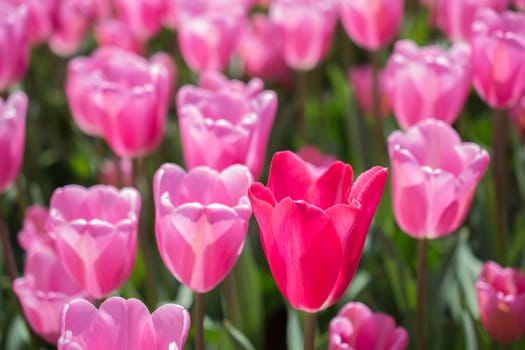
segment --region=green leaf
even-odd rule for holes
[[[291,307],[288,307],[288,315],[286,335],[287,337],[287,345],[288,349],[301,349],[304,347],[303,336],[303,332],[300,319],[299,318],[299,312]]]
[[[241,350],[255,350],[255,348],[250,342],[246,336],[239,330],[229,321],[225,320],[223,324],[226,329],[227,329],[228,333],[231,337],[236,349]]]

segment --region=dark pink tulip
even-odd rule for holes
[[[0,189],[0,193],[4,191],[12,182],[14,182],[20,171],[24,152],[26,115],[27,105],[27,95],[23,92],[16,92],[5,101],[0,98]]]
[[[28,10],[25,4],[16,5],[12,4],[8,1],[2,0],[0,3],[0,54],[0,91],[6,90],[13,84],[22,79],[26,71],[29,57]]]
[[[28,250],[35,244],[44,244],[51,245],[52,241],[51,236],[47,233],[46,224],[49,217],[49,212],[47,208],[39,205],[32,205],[26,209],[22,230],[18,233],[18,241],[23,249]]]
[[[337,4],[336,0],[276,0],[271,2],[269,10],[269,15],[270,19],[278,28],[282,42],[282,53],[284,60],[289,67],[299,70],[310,70],[320,62],[327,53],[330,46],[337,19]]]
[[[422,121],[404,132],[396,131],[388,137],[388,146],[392,168],[393,209],[397,223],[410,236],[420,239],[434,239],[450,234],[462,224],[469,210],[471,201],[477,184],[488,166],[489,154],[475,143],[462,143],[460,137],[451,126],[439,120],[428,119]]]
[[[352,40],[360,46],[369,50],[377,50],[392,41],[397,34],[402,20],[403,14],[404,0],[340,0],[341,6],[340,12],[343,25],[347,33]]]
[[[471,79],[471,52],[469,46],[465,44],[456,44],[447,52],[436,46],[418,47],[414,42],[407,40],[401,40],[396,43],[393,53],[389,60],[387,67],[387,73],[390,80],[388,91],[394,114],[400,126],[405,129],[424,119],[438,119],[450,124],[456,120],[462,109],[470,89]]]
[[[501,14],[489,9],[483,9],[478,12],[472,27],[473,29],[471,42],[473,53],[473,83],[478,93],[487,104],[494,108],[505,108],[513,106],[525,91],[525,67],[523,63],[525,59],[525,14],[510,11]]]
[[[119,191],[113,187],[100,185],[87,188],[71,185],[56,189],[51,199],[50,210],[50,218],[47,226],[55,241],[55,245],[59,256],[65,268],[73,279],[94,298],[102,298],[121,286],[130,275],[135,259],[139,211],[140,211],[140,194],[134,188],[124,188]]]
[[[384,189],[387,176],[387,168],[375,167],[362,174],[353,184],[352,168],[347,164],[337,161],[318,177],[314,177],[307,164],[292,152],[277,152],[272,159],[267,187],[257,182],[251,186],[248,195],[259,226],[262,245],[272,274],[280,291],[294,308],[310,312],[315,312],[328,307],[336,302],[344,293],[351,281],[359,263],[369,226]]]
[[[359,66],[354,66],[349,69],[348,74],[349,81],[353,85],[357,101],[364,112],[368,114],[373,114],[373,67],[370,65],[363,65]],[[391,105],[389,97],[387,93],[389,84],[391,79],[385,70],[381,70],[379,73],[379,84],[380,106],[380,115],[383,117],[387,117],[390,115]]]
[[[176,9],[177,13],[178,42],[183,59],[192,70],[200,72],[207,70],[222,70],[227,66],[241,36],[246,20],[246,9],[242,2],[235,0],[216,1],[198,0],[178,0]]]
[[[116,47],[101,47],[89,57],[77,57],[71,60],[68,66],[68,74],[66,84],[66,92],[73,117],[80,128],[85,132],[92,135],[102,135],[114,152],[121,157],[134,157],[144,155],[152,151],[159,145],[164,133],[169,95],[173,85],[173,66],[168,66],[162,56],[156,56],[149,61],[144,58]]]
[[[180,282],[196,292],[203,293],[213,289],[230,271],[241,253],[247,231],[251,210],[247,196],[247,192],[252,180],[251,174],[245,166],[234,165],[225,169],[220,173],[207,167],[195,167],[187,173],[175,164],[165,164],[156,172],[154,180],[154,195],[156,211],[156,236],[161,257],[169,270]]]
[[[25,317],[33,330],[49,343],[56,344],[60,333],[60,317],[63,307],[70,301],[76,298],[87,296],[67,273],[57,256],[56,252],[51,244],[41,244],[37,242],[31,245],[27,255],[24,276],[13,281],[13,288],[22,306]]]
[[[144,42],[133,34],[125,23],[117,19],[104,19],[96,23],[94,30],[95,37],[99,46],[116,46],[129,51],[140,54],[144,51]]]
[[[127,0],[112,0],[114,5],[119,19],[123,21],[130,32],[135,37],[145,40],[150,38],[158,32],[160,28],[166,8],[166,2],[163,0],[135,0],[131,1]]]
[[[190,325],[190,315],[183,307],[175,304],[166,304],[159,307],[151,314],[143,303],[137,299],[124,299],[120,297],[111,297],[102,303],[98,309],[88,301],[80,299],[74,300],[64,308],[61,325],[61,334],[58,344],[58,350],[95,350],[108,349],[145,350],[176,350],[183,349],[185,344]]]
[[[409,336],[407,331],[401,327],[396,328],[395,321],[391,316],[383,313],[374,313],[364,304],[357,302],[350,302],[343,307],[335,318],[330,323],[330,337],[329,350],[367,350],[371,349],[380,350],[403,350],[408,346]]]
[[[480,275],[476,285],[477,294],[481,320],[483,325],[492,338],[499,343],[505,344],[509,344],[517,340],[525,335],[525,274],[521,273],[520,270],[512,268],[502,268],[497,263],[489,261],[484,264]]]
[[[254,78],[247,85],[235,80],[229,81],[218,73],[205,73],[201,79],[201,87],[183,86],[177,93],[177,109],[181,133],[184,159],[188,169],[203,164],[219,171],[233,164],[244,164],[249,168],[255,179],[259,176],[264,162],[267,142],[275,116],[277,105],[277,95],[271,90],[262,91],[264,85],[260,79]]]

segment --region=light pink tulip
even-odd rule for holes
[[[24,4],[27,6],[28,14],[28,30],[29,38],[31,43],[39,43],[48,38],[53,29],[52,17],[54,12],[57,11],[57,4],[59,0],[6,0],[9,2],[16,4]]]
[[[364,112],[370,115],[373,114],[373,67],[370,65],[363,65],[359,66],[354,66],[349,69],[348,74],[349,81],[353,85],[357,101]],[[383,117],[387,117],[390,115],[391,105],[389,97],[387,92],[391,78],[384,69],[379,72],[379,84],[380,106],[380,115]]]
[[[5,90],[18,81],[23,78],[26,71],[29,57],[28,10],[25,4],[16,5],[4,0],[0,0],[0,54],[0,91]]]
[[[314,178],[318,178],[320,176],[336,161],[336,157],[332,155],[325,155],[318,149],[314,146],[309,145],[305,145],[298,151],[297,155],[305,162],[308,167]]]
[[[58,350],[97,350],[108,349],[145,350],[176,350],[183,349],[185,344],[190,325],[190,315],[183,307],[175,304],[166,304],[159,307],[151,315],[146,307],[140,300],[131,298],[126,300],[119,297],[112,297],[103,302],[98,309],[92,304],[85,300],[79,299],[73,301],[66,306],[62,315],[61,334],[58,344]]]
[[[88,296],[66,272],[51,244],[41,244],[37,242],[29,249],[25,265],[24,276],[16,279],[13,283],[13,288],[22,306],[25,317],[33,330],[49,343],[56,344],[60,333],[60,317],[63,307],[70,301],[76,298]]]
[[[14,182],[20,171],[24,152],[26,115],[27,105],[27,95],[23,92],[16,92],[5,101],[0,98],[0,189],[0,193],[4,191],[12,182]]]
[[[248,75],[258,77],[271,81],[276,81],[284,85],[289,85],[291,78],[291,70],[285,63],[282,56],[282,41],[276,25],[268,19],[268,17],[262,14],[256,14],[251,19],[250,23],[245,30],[243,35],[240,41],[238,51],[245,70]]]
[[[247,190],[253,180],[246,166],[234,165],[225,169],[220,173],[207,167],[197,167],[187,172],[173,164],[165,164],[156,172],[154,180],[154,195],[156,211],[156,234],[159,251],[166,266],[179,281],[194,291],[201,293],[207,292],[220,283],[233,267],[242,250],[251,214],[251,209],[247,196]]]
[[[26,209],[22,230],[18,233],[18,240],[22,248],[28,251],[33,245],[37,244],[52,245],[52,240],[46,229],[46,224],[49,217],[49,212],[47,208],[39,205],[32,205]]]
[[[525,11],[525,0],[514,0],[513,3],[513,4],[517,9],[521,11]]]
[[[284,60],[289,67],[300,70],[310,70],[320,62],[327,53],[331,43],[337,19],[337,0],[276,0],[271,2],[269,10],[269,15],[270,19],[277,27],[280,33],[282,40],[282,53]]]
[[[123,21],[130,32],[135,37],[145,40],[150,38],[158,32],[160,28],[166,8],[166,4],[164,0],[135,0],[131,1],[127,0],[112,0],[119,19]]]
[[[404,0],[340,0],[341,6],[340,12],[343,25],[347,33],[352,40],[360,46],[369,50],[377,50],[392,41],[397,34],[403,17]]]
[[[134,157],[143,155],[152,151],[159,145],[164,133],[169,93],[173,86],[173,67],[168,67],[163,54],[158,54],[149,61],[130,52],[114,47],[102,47],[89,57],[77,57],[71,60],[68,66],[68,74],[66,84],[66,92],[73,117],[80,128],[85,132],[92,135],[102,135],[114,152],[121,157]]]
[[[178,42],[183,59],[192,70],[201,72],[207,70],[222,70],[228,65],[231,56],[236,48],[246,22],[246,11],[244,5],[236,0],[213,1],[199,0],[178,0],[177,7]]]
[[[343,307],[335,318],[330,323],[330,337],[329,350],[367,350],[371,349],[380,350],[403,350],[408,346],[409,336],[407,331],[402,327],[396,327],[394,319],[389,315],[382,313],[374,313],[364,304],[357,302],[350,302]]]
[[[471,42],[473,53],[472,63],[473,67],[473,84],[481,98],[493,108],[505,108],[513,106],[525,91],[525,67],[523,63],[525,59],[525,14],[510,11],[501,14],[489,9],[483,9],[478,12],[472,27],[473,29]]]
[[[73,279],[94,298],[102,298],[121,286],[128,279],[134,264],[136,252],[138,222],[140,207],[140,194],[134,188],[124,188],[119,191],[113,187],[100,185],[87,188],[71,185],[55,190],[51,199],[48,229],[53,236],[58,254],[65,268]]]
[[[94,31],[95,37],[99,46],[116,46],[135,53],[140,54],[144,51],[144,42],[133,34],[125,23],[117,19],[105,19],[98,22],[95,26]]]
[[[414,42],[407,40],[397,41],[387,66],[387,73],[390,80],[388,87],[388,92],[395,116],[400,126],[405,129],[424,119],[439,119],[451,125],[457,118],[463,107],[470,89],[471,79],[471,52],[469,46],[465,44],[456,44],[447,52],[436,46],[418,47]]]
[[[492,338],[499,343],[505,344],[509,344],[517,340],[525,335],[525,274],[521,273],[520,270],[512,268],[502,268],[497,263],[489,261],[484,264],[476,286],[479,307],[481,320],[483,325]]]
[[[277,95],[272,91],[262,91],[263,83],[258,79],[254,78],[247,85],[235,80],[229,81],[217,73],[210,72],[203,75],[201,79],[201,87],[183,86],[177,94],[177,108],[185,163],[189,169],[203,164],[219,171],[233,164],[244,164],[249,168],[255,179],[260,175],[264,162],[267,142],[275,116],[277,105]]]
[[[434,239],[450,234],[462,224],[469,210],[471,201],[477,184],[488,166],[489,154],[475,143],[462,143],[460,137],[451,126],[439,120],[427,119],[413,126],[405,132],[395,131],[388,137],[388,146],[392,168],[393,207],[396,220],[401,229],[414,238]]]

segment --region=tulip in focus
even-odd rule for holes
[[[337,19],[337,0],[276,0],[271,2],[269,10],[269,16],[271,21],[275,24],[279,31],[278,37],[282,37],[282,53],[284,60],[289,67],[299,70],[310,70],[320,62],[327,53],[331,43]]]
[[[244,164],[249,168],[254,178],[259,178],[264,162],[267,142],[275,116],[277,105],[277,97],[274,91],[262,91],[264,85],[260,79],[254,78],[246,85],[238,81],[225,79],[218,73],[208,72],[202,75],[200,82],[201,87],[183,86],[177,93],[177,109],[181,134],[183,154],[186,166],[190,169],[200,165],[206,165],[216,170],[220,171],[233,164]]]
[[[483,9],[478,12],[472,27],[473,29],[471,42],[473,53],[472,63],[473,67],[473,84],[481,98],[489,105],[494,108],[507,108],[513,106],[525,91],[525,67],[523,63],[525,59],[525,14],[510,11],[499,14],[489,9]]]
[[[357,101],[364,112],[369,115],[373,114],[373,67],[370,65],[364,65],[360,66],[354,66],[349,69],[348,74],[349,81],[353,85]],[[390,81],[390,77],[385,70],[379,71],[379,84],[380,106],[380,115],[385,118],[389,116],[391,109],[391,104],[387,93]]]
[[[15,92],[5,101],[0,98],[0,193],[1,193],[13,182],[14,182],[20,171],[24,152],[25,136],[26,114],[28,101],[25,92]]]
[[[462,143],[460,137],[451,126],[439,120],[427,119],[413,126],[405,132],[395,131],[388,137],[388,147],[392,168],[393,207],[396,220],[401,229],[412,237],[420,239],[433,239],[445,236],[456,230],[463,222],[468,212],[476,186],[486,170],[489,160],[489,154],[475,143]]]
[[[190,315],[183,307],[175,304],[166,304],[159,307],[151,314],[143,303],[137,299],[124,299],[120,297],[111,297],[102,303],[98,309],[88,301],[80,299],[74,300],[65,307],[62,317],[61,334],[58,344],[58,350],[73,350],[80,349],[87,350],[112,349],[141,350],[174,350],[183,349],[185,344],[190,325]]]
[[[349,37],[358,45],[368,50],[375,51],[392,41],[397,34],[402,21],[404,4],[404,0],[340,0],[341,6],[340,12],[343,25]]]
[[[476,286],[478,302],[482,324],[493,339],[499,343],[504,344],[509,344],[517,340],[525,335],[525,274],[521,273],[518,269],[510,268],[502,268],[497,263],[489,261],[484,264]]]
[[[400,126],[406,129],[424,119],[439,119],[451,125],[457,118],[463,107],[470,89],[471,77],[471,53],[468,45],[459,43],[454,45],[447,53],[437,46],[418,47],[414,42],[407,40],[397,41],[392,55],[387,65],[388,75],[391,80],[388,91],[395,116]]]
[[[259,225],[261,241],[271,272],[280,291],[294,308],[309,312],[316,312],[332,305],[343,295],[351,281],[359,263],[369,226],[383,192],[387,176],[387,168],[374,167],[364,173],[353,183],[352,168],[347,164],[336,161],[318,177],[314,176],[306,163],[292,152],[277,152],[272,159],[267,187],[260,183],[255,183],[250,187],[249,196],[255,216]]]
[[[252,180],[251,174],[245,166],[234,165],[225,169],[220,173],[208,167],[196,167],[187,172],[173,164],[165,164],[155,173],[154,184],[154,195],[156,211],[156,236],[161,257],[169,270],[181,283],[198,293],[205,293],[212,289],[225,278],[236,262],[242,250],[251,214],[251,209],[247,196],[247,192]]]
[[[75,281],[92,296],[96,298],[102,298],[121,286],[128,279],[133,267],[136,253],[138,222],[140,207],[140,194],[134,188],[125,188],[118,190],[110,186],[99,185],[88,188],[74,185],[71,185],[56,189],[51,199],[48,229],[53,236],[58,254],[66,270]]]
[[[103,137],[117,156],[130,158],[144,155],[154,150],[160,143],[164,133],[169,96],[173,83],[173,68],[163,53],[158,53],[149,61],[144,58],[116,47],[103,47],[98,49],[89,57],[76,57],[69,62],[66,86],[66,93],[73,117],[79,128],[88,134]]]
[[[409,336],[407,331],[401,327],[396,328],[395,321],[391,316],[383,313],[374,313],[364,304],[357,302],[350,302],[343,307],[335,318],[330,323],[330,335],[329,350],[367,350],[371,349],[382,350],[403,350],[408,346]]]

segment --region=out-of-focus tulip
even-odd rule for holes
[[[249,196],[255,216],[259,224],[261,241],[270,269],[279,289],[292,306],[300,310],[315,312],[330,306],[342,296],[351,281],[359,263],[369,226],[384,189],[387,176],[387,168],[375,167],[364,173],[353,183],[352,168],[347,164],[337,161],[316,179],[306,163],[293,153],[286,151],[276,153],[272,159],[267,187],[259,183],[255,183],[250,187]]]
[[[350,302],[343,307],[335,318],[330,323],[330,337],[329,350],[367,350],[371,349],[384,350],[402,350],[406,348],[408,344],[409,338],[408,332],[402,327],[396,327],[395,320],[389,315],[382,313],[374,313],[364,304],[357,302]]]
[[[104,161],[100,170],[100,177],[101,183],[112,186],[117,187],[133,186],[133,177],[132,160],[125,158],[119,159],[108,159]]]
[[[445,33],[449,39],[454,42],[461,41],[468,41],[471,36],[471,28],[477,11],[483,8],[490,8],[498,12],[502,12],[509,6],[510,0],[435,0],[435,13],[436,23]]]
[[[94,298],[101,298],[106,296],[125,282],[129,276],[134,265],[136,249],[138,222],[140,207],[140,194],[134,188],[124,188],[119,191],[111,186],[98,185],[87,189],[76,185],[72,185],[56,189],[51,199],[50,210],[50,217],[48,221],[48,230],[52,234],[58,254],[65,268],[73,279]]]
[[[24,276],[13,281],[13,288],[22,306],[25,317],[33,330],[50,343],[56,344],[60,333],[60,316],[64,306],[73,299],[86,296],[85,292],[69,276],[58,258],[55,249],[50,245],[35,243],[31,247],[27,254]]]
[[[71,60],[68,66],[68,74],[66,84],[66,93],[73,117],[78,126],[85,132],[92,135],[102,135],[114,152],[121,157],[129,158],[146,154],[154,150],[159,144],[164,133],[169,94],[173,86],[172,67],[167,67],[163,56],[155,56],[149,61],[139,56],[116,47],[101,47],[91,57],[77,57]]]
[[[139,54],[143,52],[144,48],[144,42],[133,34],[125,23],[117,19],[105,19],[98,22],[95,26],[94,31],[95,37],[99,46],[116,46],[129,51]]]
[[[166,1],[162,0],[135,0],[131,1],[127,0],[112,0],[119,18],[124,22],[129,32],[135,37],[140,38],[140,40],[147,40],[158,32],[160,28],[166,8]]]
[[[513,3],[514,6],[518,9],[522,11],[525,11],[525,0],[514,0]]]
[[[248,169],[241,165],[234,165],[225,169],[220,173],[207,167],[197,167],[187,172],[173,164],[164,164],[157,172],[154,179],[154,195],[156,211],[156,235],[160,254],[166,266],[179,281],[196,292],[203,293],[212,289],[224,279],[236,262],[242,250],[251,214],[251,210],[247,195],[252,178]]]
[[[208,72],[201,77],[201,88],[187,85],[181,88],[177,95],[177,107],[185,162],[187,167],[191,168],[201,165],[206,165],[216,170],[220,171],[233,164],[244,164],[249,168],[254,178],[258,178],[264,163],[267,142],[275,116],[277,105],[277,95],[272,91],[262,91],[263,84],[260,79],[254,78],[247,85],[235,80],[229,81],[218,73]]]
[[[403,40],[396,43],[393,54],[388,62],[387,71],[388,76],[391,80],[388,86],[388,92],[395,116],[400,126],[405,129],[424,119],[438,119],[450,124],[456,120],[462,109],[470,89],[471,79],[471,52],[468,45],[460,43],[456,44],[447,52],[436,46],[418,47],[413,41]]]
[[[373,67],[370,65],[363,65],[361,66],[354,66],[349,69],[348,74],[349,80],[354,87],[354,89],[358,103],[363,111],[368,114],[373,114]],[[380,106],[380,115],[383,117],[388,117],[391,110],[391,104],[387,92],[390,77],[384,69],[379,72],[379,84]]]
[[[270,20],[275,23],[280,33],[282,40],[282,53],[284,60],[289,67],[300,70],[310,70],[320,62],[326,54],[330,46],[337,19],[337,4],[336,0],[276,0],[271,2],[269,12]]]
[[[510,109],[509,114],[523,141],[524,138],[525,140],[525,97],[521,97],[516,105]]]
[[[88,301],[80,299],[72,301],[64,309],[61,326],[61,334],[58,344],[58,350],[71,350],[80,349],[87,350],[110,349],[145,350],[172,350],[183,349],[185,344],[190,325],[190,315],[183,307],[175,304],[166,304],[159,307],[151,314],[143,303],[137,299],[124,299],[120,297],[111,297],[102,303],[98,309]]]
[[[525,67],[523,63],[525,59],[525,14],[510,11],[501,14],[489,9],[483,9],[478,12],[472,27],[473,29],[471,42],[472,46],[473,83],[479,95],[493,108],[505,108],[513,106],[525,91]]]
[[[46,227],[46,223],[49,217],[49,212],[47,208],[39,205],[32,205],[26,209],[22,230],[18,233],[18,240],[20,244],[25,250],[29,250],[34,244],[45,244],[50,245],[52,241],[50,236],[47,231]]]
[[[497,263],[489,261],[484,264],[480,275],[476,285],[477,295],[481,320],[483,325],[492,338],[496,341],[503,344],[509,344],[517,340],[525,335],[525,274],[521,273],[518,269],[510,268],[502,268]]]
[[[332,163],[336,161],[336,157],[332,155],[326,155],[320,152],[316,147],[309,145],[305,145],[298,151],[297,155],[304,161],[309,168],[313,178],[317,178],[323,174],[332,164]]]
[[[27,6],[28,16],[28,29],[29,38],[32,43],[39,43],[48,38],[53,29],[52,16],[56,8],[58,0],[6,0],[9,2],[16,4],[24,4]],[[0,1],[0,5],[4,2]]]
[[[0,50],[3,54],[0,57],[0,91],[5,90],[18,81],[23,77],[26,71],[29,57],[28,10],[25,4],[16,5],[4,0],[0,0]]]
[[[201,72],[207,70],[222,70],[228,65],[231,56],[236,48],[246,22],[246,11],[244,5],[236,0],[215,1],[199,0],[178,0],[176,9],[177,13],[178,39],[179,45],[183,59],[192,70]]]
[[[395,131],[388,137],[388,146],[392,168],[393,207],[396,220],[400,227],[412,237],[420,239],[434,239],[450,234],[460,226],[467,215],[476,186],[488,166],[489,154],[475,143],[462,143],[460,137],[451,126],[439,120],[427,119],[417,124],[405,132]]]
[[[24,152],[25,136],[26,112],[28,103],[26,94],[22,92],[16,92],[5,101],[0,98],[0,189],[0,193],[4,191],[16,178],[19,174]]]
[[[282,56],[282,45],[281,38],[278,33],[278,29],[276,25],[268,19],[268,17],[262,14],[257,14],[252,17],[250,24],[245,30],[243,35],[240,41],[238,50],[247,75],[259,77],[266,80],[275,81],[287,86],[291,80],[291,70],[285,63]]]
[[[392,41],[397,34],[403,16],[404,0],[341,0],[341,17],[343,25],[350,38],[360,46],[369,50],[377,50]]]

